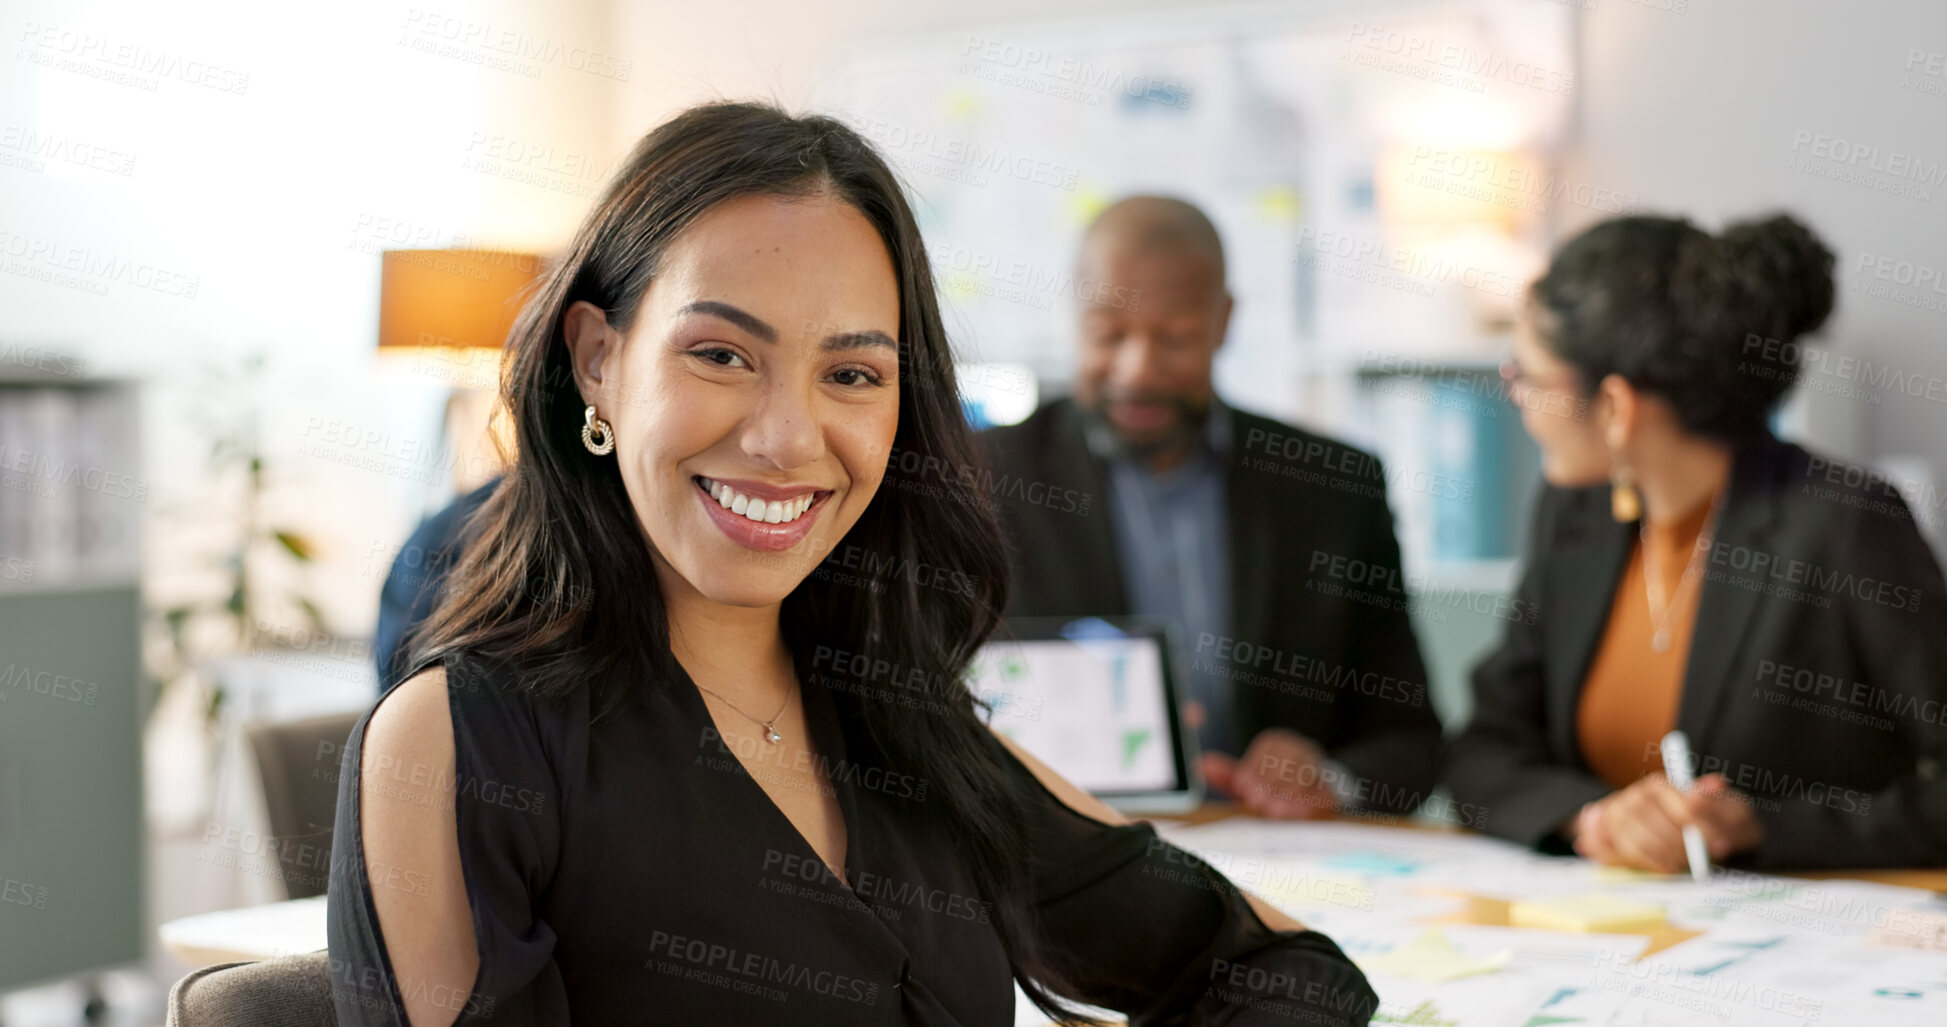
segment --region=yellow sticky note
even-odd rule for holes
[[[1508,915],[1510,925],[1571,932],[1627,933],[1649,931],[1666,926],[1665,911],[1660,907],[1599,892],[1579,895],[1511,902]]]
[[[1335,906],[1365,910],[1372,909],[1375,899],[1374,894],[1364,881],[1355,877],[1294,873],[1290,874],[1266,874],[1257,880],[1244,882],[1246,886],[1278,905],[1311,906]]]
[[[1355,962],[1368,971],[1389,974],[1429,983],[1436,983],[1501,970],[1511,958],[1511,950],[1502,950],[1484,959],[1475,959],[1456,949],[1441,931],[1434,929],[1425,932],[1413,940],[1385,952],[1357,958]]]
[[[1254,212],[1260,220],[1275,223],[1296,223],[1303,209],[1302,199],[1296,191],[1286,187],[1270,187],[1259,190],[1253,198]]]

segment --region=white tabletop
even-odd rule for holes
[[[196,967],[233,962],[261,960],[326,949],[326,897],[320,896],[263,905],[199,914],[165,922],[159,928],[160,939],[167,951]]]

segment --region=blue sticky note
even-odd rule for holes
[[[1374,851],[1355,851],[1335,856],[1326,861],[1325,866],[1366,874],[1388,876],[1403,876],[1415,873],[1422,865],[1418,860]]]

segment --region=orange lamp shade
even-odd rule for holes
[[[389,250],[382,254],[379,347],[460,348],[501,348],[526,298],[528,286],[544,272],[543,259],[532,254],[472,249]]]

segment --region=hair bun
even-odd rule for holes
[[[1789,215],[1781,214],[1729,224],[1717,237],[1732,275],[1773,318],[1772,337],[1788,339],[1817,330],[1828,319],[1834,304],[1833,254],[1807,226]]]

